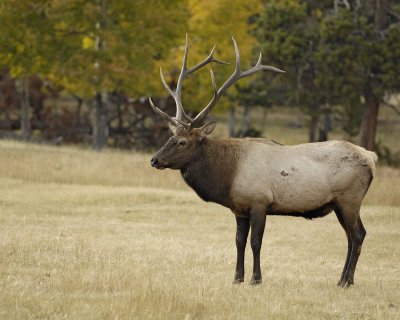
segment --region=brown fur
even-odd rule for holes
[[[225,140],[221,141],[215,140],[210,140],[205,138],[200,145],[201,151],[195,159],[188,165],[181,169],[182,176],[188,185],[205,201],[210,201],[218,203],[229,208],[233,208],[234,203],[230,196],[230,188],[234,179],[238,161],[241,154],[246,152],[246,146],[238,140]]]

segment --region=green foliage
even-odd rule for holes
[[[379,158],[380,163],[386,165],[393,167],[399,168],[400,166],[400,151],[394,152],[386,145],[385,145],[383,141],[379,140],[378,139],[375,150]]]
[[[400,86],[400,44],[400,29],[399,25],[394,25],[388,29],[382,42],[382,48],[383,46],[381,61],[381,73],[380,77],[383,84],[384,82],[386,91],[390,93],[398,93]]]
[[[264,74],[264,82],[269,82],[276,92],[286,91],[286,101],[290,101],[304,108],[305,112],[312,114],[318,112],[318,108],[323,102],[316,87],[316,77],[317,67],[315,57],[318,51],[319,45],[319,41],[318,26],[322,16],[321,2],[314,6],[312,3],[293,0],[285,0],[281,1],[266,1],[262,15],[260,16],[258,29],[255,32],[261,44],[264,57],[264,63],[276,65],[287,72],[283,77],[276,78],[273,82],[269,74]]]
[[[242,70],[251,67],[261,48],[264,64],[276,66],[286,71],[283,75],[267,72],[240,80],[239,84],[228,91],[229,99],[222,98],[216,110],[222,110],[236,105],[298,105],[307,114],[314,117],[324,112],[325,104],[345,121],[344,129],[351,138],[357,134],[367,93],[381,99],[387,95],[398,93],[400,86],[400,50],[399,1],[386,1],[392,12],[383,28],[376,27],[377,8],[374,1],[349,1],[349,8],[342,3],[335,8],[332,0],[247,0],[183,0],[132,0],[1,0],[0,5],[0,64],[7,67],[15,78],[37,74],[81,96],[92,98],[95,92],[123,92],[132,97],[149,96],[167,96],[157,72],[161,65],[167,80],[174,88],[181,67],[185,34],[189,33],[190,45],[188,65],[192,66],[204,59],[216,43],[215,57],[231,63],[227,65],[211,64],[185,81],[183,93],[184,108],[195,111],[205,106],[212,97],[209,69],[213,68],[218,87],[229,77],[234,68],[234,51],[230,35],[234,36],[239,44]]]
[[[43,0],[34,1],[14,0],[5,0],[0,3],[0,19],[2,27],[0,29],[0,58],[1,64],[9,68],[13,76],[25,76],[31,74],[49,70],[53,61],[51,46],[48,46],[48,30],[51,30],[53,26],[51,21],[45,18],[46,14],[45,10],[47,1]]]
[[[296,77],[292,69],[304,64],[305,58],[303,53],[307,51],[307,42],[304,37],[303,28],[306,15],[306,5],[302,4],[298,1],[286,0],[288,1],[266,1],[265,10],[260,21],[260,27],[257,34],[262,45],[262,49],[264,54],[264,59],[270,63],[278,63],[277,67],[285,68],[291,77]]]
[[[88,97],[99,91],[124,91],[133,96],[158,95],[165,93],[158,76],[158,66],[162,65],[168,80],[173,83],[177,77],[181,63],[185,32],[189,32],[191,44],[189,59],[189,65],[193,65],[206,57],[214,44],[217,44],[215,56],[230,62],[234,62],[234,51],[230,35],[234,35],[241,49],[242,67],[247,68],[251,65],[252,49],[257,41],[248,32],[254,27],[250,20],[261,8],[261,0],[242,1],[212,0],[199,2],[191,0],[183,1],[177,0],[173,1],[155,0],[148,1],[100,0],[38,0],[5,0],[1,2],[0,15],[3,27],[0,31],[0,41],[5,44],[0,50],[0,55],[4,64],[10,67],[14,76],[39,73],[56,83],[62,85],[72,92]],[[184,93],[185,107],[196,110],[204,106],[211,97],[212,91],[209,73],[206,68],[190,80]],[[229,76],[234,66],[214,66],[217,84],[221,85]],[[240,84],[245,85],[250,80],[242,79]],[[233,95],[236,91],[232,88],[229,93]]]
[[[375,55],[379,49],[375,44],[376,35],[372,27],[364,16],[354,17],[348,10],[342,10],[338,13],[328,17],[321,23],[321,49],[318,53],[317,58],[320,66],[320,70],[317,81],[318,85],[324,93],[326,98],[330,103],[345,104],[353,104],[355,99],[360,100],[365,84],[369,77],[369,72],[377,58]]]
[[[98,91],[125,91],[134,96],[147,94],[156,88],[156,82],[152,73],[156,61],[165,58],[171,47],[175,45],[176,38],[184,33],[188,13],[185,1],[171,1],[153,0],[149,1],[95,0],[88,1],[78,0],[63,1],[59,0],[44,1],[4,0],[0,8],[0,16],[3,26],[0,32],[0,40],[7,45],[1,49],[0,55],[16,76],[22,74],[40,73],[61,84],[71,91],[86,96],[91,96]]]
[[[52,10],[52,16],[57,19],[65,32],[71,35],[66,40],[71,47],[72,54],[66,64],[60,64],[56,67],[65,77],[66,82],[71,79],[75,80],[73,85],[75,90],[88,86],[87,91],[111,91],[117,90],[124,91],[133,96],[143,95],[154,90],[156,82],[150,70],[154,70],[156,61],[164,58],[170,48],[175,45],[176,38],[184,32],[188,12],[183,1],[164,1],[158,0],[129,2],[120,0],[114,1],[88,1],[74,0],[67,3],[63,1],[55,1]]]
[[[356,95],[352,95],[353,100],[348,99],[346,100],[343,99],[344,103],[339,105],[335,108],[335,112],[336,112],[343,125],[342,127],[347,136],[346,138],[351,140],[358,135],[359,130],[362,120],[363,113],[364,107],[360,102],[360,98]]]
[[[398,91],[400,84],[400,68],[398,64],[400,57],[400,29],[397,23],[389,24],[389,28],[382,30],[377,30],[372,15],[366,7],[358,10],[340,10],[337,14],[326,17],[321,26],[321,49],[318,56],[321,67],[318,83],[330,101],[336,103],[348,104],[356,97],[360,97],[370,90],[372,94],[378,97],[383,97],[386,92]]]
[[[350,1],[350,7],[339,6],[334,10],[332,1],[316,1],[283,0],[279,1],[265,1],[264,9],[259,20],[259,25],[255,33],[261,44],[265,62],[274,64],[288,72],[284,76],[273,81],[267,74],[263,81],[270,83],[270,87],[277,89],[284,86],[280,80],[290,83],[286,87],[287,101],[297,104],[308,114],[317,115],[322,112],[321,105],[328,104],[338,106],[334,108],[345,121],[344,130],[351,136],[356,135],[361,122],[362,108],[366,94],[381,98],[387,93],[399,92],[400,84],[400,30],[396,15],[392,15],[388,27],[377,31],[376,22],[377,8],[368,1],[356,3]]]

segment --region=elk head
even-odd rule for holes
[[[170,88],[166,82],[160,67],[160,76],[164,86],[175,101],[176,107],[176,116],[172,117],[154,105],[153,101],[149,98],[150,104],[153,110],[163,118],[168,121],[173,135],[156,153],[151,160],[151,165],[158,169],[170,168],[173,169],[182,169],[193,160],[197,158],[205,137],[212,132],[215,127],[216,123],[212,122],[200,127],[204,119],[216,104],[224,92],[238,80],[262,70],[268,70],[278,72],[284,72],[284,71],[274,67],[261,64],[262,56],[260,51],[259,58],[255,66],[248,70],[244,71],[240,71],[240,53],[235,39],[232,36],[236,57],[236,63],[234,72],[219,89],[217,89],[214,75],[212,70],[210,70],[213,90],[213,97],[206,107],[193,119],[186,114],[183,108],[181,98],[183,82],[186,77],[209,63],[213,62],[221,64],[229,64],[213,57],[215,46],[211,51],[207,58],[195,66],[188,69],[187,65],[188,43],[188,36],[186,33],[186,42],[182,66],[175,92]]]

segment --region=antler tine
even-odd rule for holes
[[[235,69],[234,74],[236,74],[240,73],[240,52],[236,41],[232,35],[232,40],[234,45],[235,55],[236,66]]]
[[[174,99],[176,104],[176,117],[171,117],[167,114],[155,106],[149,97],[150,104],[154,111],[161,115],[162,117],[176,126],[180,125],[186,128],[192,128],[201,123],[202,121],[216,104],[223,93],[238,80],[244,77],[262,70],[268,70],[278,72],[286,72],[275,67],[263,65],[261,63],[262,57],[261,53],[255,66],[248,70],[243,72],[240,69],[240,52],[236,41],[232,35],[232,39],[235,51],[235,56],[236,60],[235,65],[235,69],[231,76],[227,79],[220,89],[217,90],[214,74],[211,69],[211,77],[214,95],[212,99],[204,109],[193,119],[188,116],[183,109],[181,96],[184,79],[190,74],[196,71],[211,62],[215,62],[221,64],[229,64],[229,63],[216,59],[213,56],[215,49],[214,45],[207,58],[195,66],[189,69],[187,67],[187,60],[189,44],[188,41],[188,34],[186,34],[186,40],[183,61],[175,92],[170,88],[166,82],[161,67],[160,70],[160,75],[163,85]],[[190,123],[186,123],[182,120],[186,120]]]
[[[189,118],[188,117],[183,110],[181,98],[183,82],[187,74],[187,65],[188,45],[189,47],[188,40],[188,33],[186,33],[186,40],[184,54],[181,71],[178,80],[177,85],[174,96],[176,103],[176,116],[175,118],[182,120],[182,119],[184,115],[187,120]]]
[[[175,94],[166,82],[166,81],[163,75],[162,69],[160,66],[160,75],[162,82],[164,86],[172,97],[174,97],[175,100]]]
[[[186,120],[190,123],[194,120],[188,116],[185,112],[182,105],[182,92],[183,82],[186,77],[190,74],[198,70],[207,64],[213,62],[221,64],[230,64],[228,63],[217,59],[213,56],[215,49],[215,45],[212,49],[210,53],[207,58],[192,68],[188,69],[187,66],[187,61],[189,45],[188,34],[186,34],[186,40],[183,59],[182,66],[177,83],[177,86],[175,92],[170,88],[166,81],[161,68],[160,69],[160,76],[163,84],[169,93],[174,99],[176,104],[176,116],[173,118],[181,121]]]
[[[240,52],[236,41],[232,35],[232,40],[234,45],[236,62],[235,63],[235,69],[231,76],[225,82],[213,97],[209,103],[195,118],[191,124],[191,127],[193,127],[200,124],[203,120],[216,104],[223,93],[238,80],[246,76],[248,76],[262,70],[267,70],[284,73],[285,71],[279,69],[271,66],[261,65],[262,56],[260,51],[259,58],[255,66],[248,70],[243,72],[240,71]]]
[[[188,34],[186,34],[186,41],[184,55],[181,72],[178,81],[176,91],[175,98],[177,105],[177,113],[176,118],[181,120],[183,116],[190,124],[193,120],[185,112],[182,106],[182,98],[181,98],[183,82],[186,77],[191,74],[203,67],[209,63],[214,62],[220,64],[228,64],[230,63],[215,58],[213,56],[216,46],[213,47],[209,54],[207,58],[193,67],[188,69],[187,66],[187,59],[189,43],[188,38]]]
[[[177,85],[176,92],[175,92],[170,88],[165,79],[162,70],[161,66],[160,69],[160,75],[162,82],[164,86],[172,97],[174,98],[176,105],[176,114],[175,119],[182,120],[184,118],[190,122],[192,121],[192,119],[186,115],[186,114],[183,109],[181,99],[181,94],[183,81],[185,77],[187,61],[188,45],[188,34],[186,34],[186,40],[184,56],[183,60],[183,64],[179,77]]]
[[[285,73],[286,72],[282,70],[272,66],[264,65],[261,64],[262,57],[262,53],[260,52],[258,61],[254,67],[242,73],[241,72],[240,78],[250,75],[261,70],[266,70],[278,72],[283,73]]]
[[[201,68],[207,64],[211,62],[214,62],[220,64],[228,64],[230,63],[214,58],[213,56],[216,46],[214,46],[210,52],[210,53],[207,58],[195,66],[189,69],[186,74],[188,75],[196,71]]]
[[[213,69],[210,69],[211,79],[212,79],[213,93],[213,99],[216,99],[217,97],[217,93],[218,93],[216,85],[216,83],[213,71],[211,70]]]
[[[191,124],[192,128],[193,127],[200,124],[211,110],[216,104],[223,92],[230,87],[233,83],[239,79],[238,77],[240,74],[240,52],[238,48],[237,43],[233,36],[232,36],[235,52],[235,69],[231,76],[225,82],[213,97],[213,98],[208,104],[195,118]]]
[[[154,105],[153,101],[152,100],[150,96],[149,98],[149,102],[154,112],[158,113],[161,117],[168,121],[176,127],[177,127],[180,125],[186,128],[188,128],[191,126],[187,124],[179,119],[178,119],[171,117],[166,113]]]

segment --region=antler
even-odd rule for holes
[[[262,56],[261,52],[260,52],[258,60],[255,66],[248,70],[242,72],[240,69],[240,54],[237,43],[233,36],[232,36],[235,52],[236,60],[235,69],[233,73],[223,85],[217,91],[215,85],[215,80],[211,69],[212,82],[214,93],[212,100],[209,103],[193,120],[190,125],[193,129],[196,125],[200,125],[203,120],[216,104],[223,93],[231,86],[237,81],[242,78],[253,74],[259,71],[263,70],[267,70],[284,73],[285,71],[272,66],[263,65],[261,64]]]
[[[209,63],[213,62],[221,64],[229,64],[229,63],[219,60],[213,57],[215,46],[211,50],[207,58],[193,67],[188,69],[187,67],[188,43],[188,34],[186,34],[186,41],[184,54],[181,71],[178,79],[177,86],[175,92],[167,84],[163,75],[161,67],[160,68],[160,76],[163,84],[169,93],[174,99],[176,104],[176,116],[173,118],[169,116],[164,112],[155,106],[149,98],[149,100],[153,110],[160,114],[163,118],[169,121],[174,125],[177,126],[178,124],[182,125],[187,129],[193,121],[185,112],[182,105],[182,97],[181,99],[182,92],[183,82],[186,77],[190,74],[198,70]],[[189,124],[183,122],[188,120]]]
[[[248,70],[242,72],[240,69],[240,53],[236,41],[232,35],[236,58],[235,69],[233,73],[217,91],[217,89],[214,75],[212,70],[210,70],[213,90],[213,98],[203,110],[193,119],[188,116],[183,109],[181,96],[184,79],[190,74],[196,71],[211,62],[215,62],[221,64],[229,64],[229,63],[216,59],[213,56],[215,45],[207,58],[192,68],[187,69],[188,41],[188,34],[186,34],[186,42],[182,66],[175,92],[170,88],[166,82],[160,67],[160,75],[163,85],[174,99],[176,104],[176,116],[172,117],[167,114],[154,105],[150,97],[149,100],[151,106],[155,112],[159,113],[161,117],[170,122],[175,126],[182,126],[187,129],[193,128],[201,123],[216,104],[223,93],[238,80],[262,70],[267,70],[284,73],[284,71],[274,67],[261,64],[262,56],[261,51],[259,57],[259,58],[255,66]]]
[[[153,110],[154,111],[160,115],[161,117],[170,122],[176,127],[180,125],[188,129],[190,128],[190,125],[177,118],[171,117],[166,113],[154,105],[153,101],[152,101],[151,97],[149,97],[149,101],[151,106]]]

